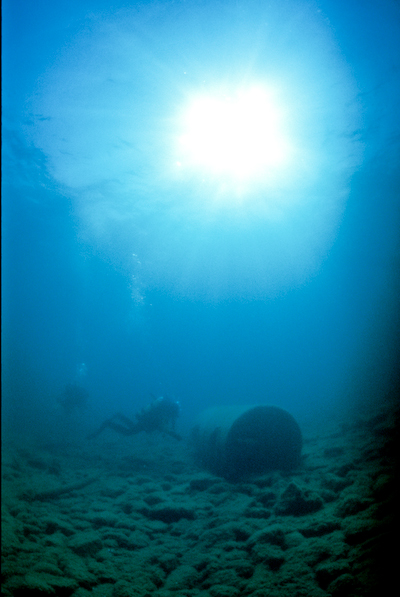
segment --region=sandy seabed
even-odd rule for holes
[[[351,423],[338,422],[325,432],[305,433],[301,467],[290,474],[274,472],[233,484],[202,470],[194,461],[188,444],[155,434],[127,438],[115,437],[108,430],[96,440],[75,445],[42,445],[38,442],[22,445],[14,440],[3,442],[2,489],[2,596],[31,597],[51,595],[66,597],[169,597],[234,597],[242,595],[256,597],[358,597],[393,594],[393,578],[397,575],[398,537],[395,514],[398,502],[395,460],[399,415],[392,409],[364,416]]]

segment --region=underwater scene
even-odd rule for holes
[[[1,596],[14,597],[373,597],[393,594],[397,581],[400,353],[400,3],[396,0],[62,0],[3,0],[2,9],[2,368]]]

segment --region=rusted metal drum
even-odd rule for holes
[[[229,406],[210,408],[202,413],[193,431],[193,440],[196,457],[207,468],[214,473],[233,480],[242,478],[250,474],[260,474],[268,471],[279,470],[287,471],[293,469],[299,464],[302,446],[302,436],[300,428],[292,415],[285,410],[275,406],[258,405],[260,406]]]

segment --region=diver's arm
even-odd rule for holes
[[[134,424],[130,421],[130,423],[129,427],[122,425],[111,420],[108,420],[106,426],[111,429],[122,435],[126,435],[127,436],[135,434],[140,432],[141,430],[139,426]]]
[[[116,418],[117,418],[129,429],[133,429],[132,433],[133,433],[137,432],[135,431],[139,423],[135,423],[130,419],[124,415],[120,413],[116,413],[110,420],[111,421]],[[138,415],[135,416],[138,418]]]

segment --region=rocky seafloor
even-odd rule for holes
[[[154,434],[127,438],[115,437],[108,431],[96,441],[65,445],[22,444],[12,440],[3,442],[2,491],[2,595],[20,597],[52,595],[66,597],[169,597],[235,597],[239,595],[257,597],[358,597],[393,594],[398,565],[398,538],[395,512],[398,507],[395,460],[398,425],[396,408],[356,418],[351,422],[337,422],[328,429],[305,433],[301,467],[289,474],[274,472],[232,484],[205,471],[194,462],[187,443]]]

